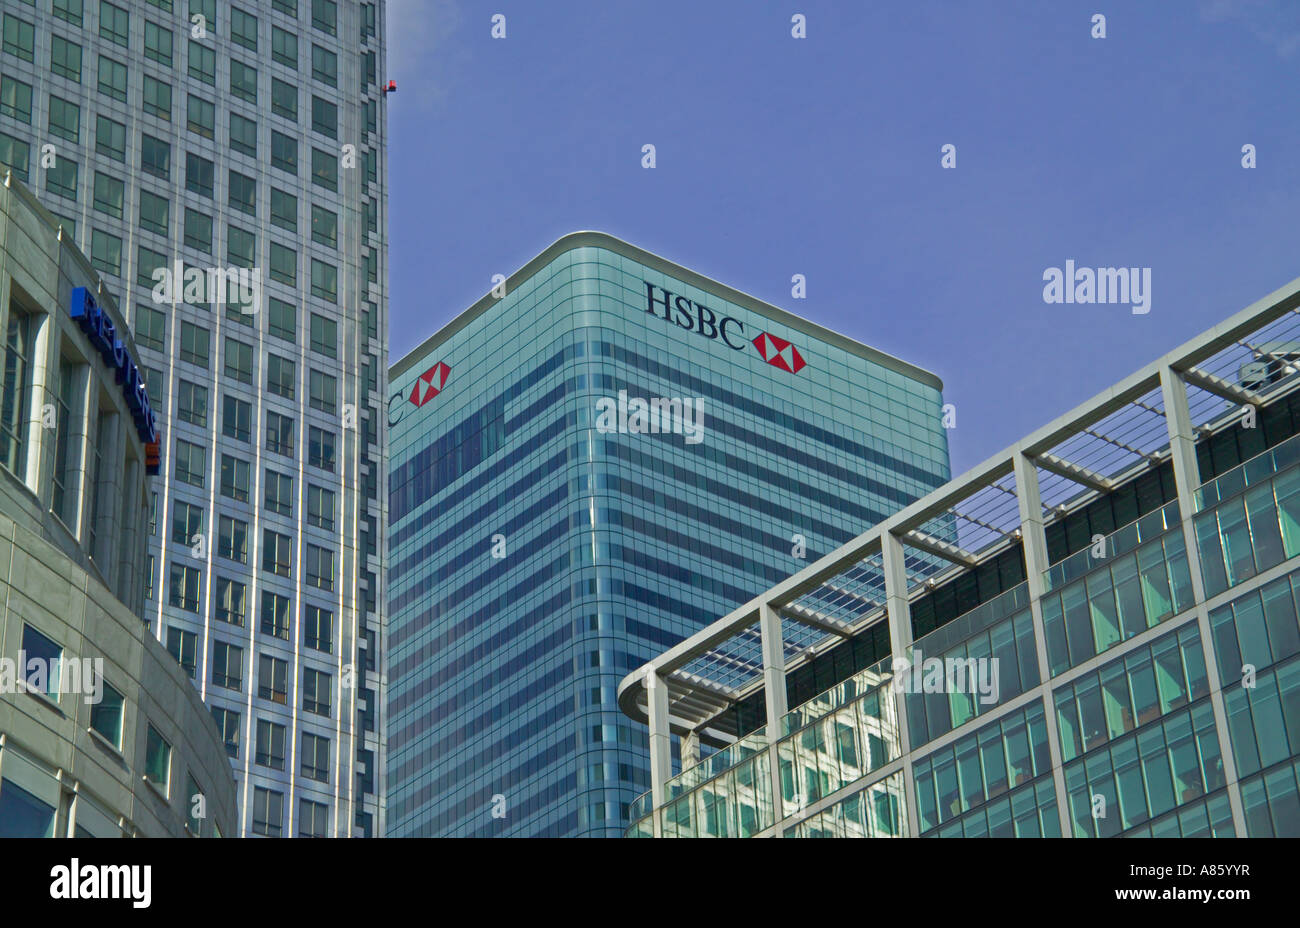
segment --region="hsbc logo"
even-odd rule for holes
[[[745,332],[744,324],[730,316],[720,317],[706,306],[646,282],[646,312],[686,330],[691,331],[711,340],[723,342],[727,347],[737,351],[745,350],[747,343],[752,344],[766,362],[791,374],[797,373],[807,364],[796,347],[782,338],[764,332],[751,339]]]
[[[396,424],[405,414],[408,405],[419,409],[436,397],[445,387],[450,375],[450,366],[440,361],[433,365],[416,379],[405,399],[406,403],[402,403],[403,394],[399,393],[391,398],[389,404],[389,418],[390,426]]]
[[[764,359],[768,363],[790,373],[796,373],[804,367],[806,363],[797,348],[789,342],[777,336],[767,333],[761,333],[753,340],[753,344]]]
[[[445,385],[450,372],[449,366],[443,362],[438,362],[429,369],[417,379],[409,395],[408,399],[411,404],[419,408],[439,394]]]

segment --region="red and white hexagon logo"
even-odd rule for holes
[[[806,363],[798,350],[789,342],[777,336],[763,332],[753,339],[753,343],[762,357],[768,363],[790,373],[796,373],[804,367]]]
[[[445,362],[438,362],[417,378],[408,398],[410,403],[417,407],[421,407],[440,393],[449,378],[450,368]]]

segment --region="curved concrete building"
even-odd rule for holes
[[[0,836],[218,836],[236,831],[235,788],[222,737],[184,670],[152,635],[139,615],[146,593],[145,547],[149,516],[148,474],[157,464],[156,424],[130,332],[91,264],[70,242],[60,224],[10,175],[0,189],[0,332],[4,333],[0,374],[0,753]]]

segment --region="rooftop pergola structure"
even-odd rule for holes
[[[618,700],[623,713],[650,726],[651,793],[654,809],[663,805],[672,769],[670,734],[683,737],[683,768],[698,758],[699,742],[722,747],[736,739],[723,712],[744,698],[763,692],[774,801],[780,803],[776,747],[787,706],[786,673],[881,622],[888,623],[892,657],[901,658],[914,644],[909,602],[1015,545],[1023,548],[1041,681],[1050,682],[1040,601],[1048,562],[1045,526],[1152,469],[1171,461],[1203,642],[1211,639],[1192,520],[1199,480],[1196,440],[1240,421],[1248,407],[1261,407],[1300,386],[1300,277],[910,505],[628,674],[619,685]],[[1049,739],[1058,795],[1065,795],[1055,717],[1048,712]],[[1214,709],[1223,744],[1229,743],[1216,666],[1209,661]],[[911,767],[904,764],[908,820],[916,821]],[[1240,795],[1233,770],[1228,776],[1234,817],[1241,821]],[[900,725],[901,752],[909,754],[907,725]],[[1062,833],[1069,834],[1065,808],[1061,805]]]

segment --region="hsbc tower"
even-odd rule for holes
[[[390,369],[389,424],[387,815],[389,836],[619,836],[627,823],[627,805],[648,787],[646,732],[622,715],[615,688],[631,670],[950,479],[940,380],[934,375],[602,233],[578,232],[560,239]],[[635,427],[637,405],[696,410],[699,440]],[[611,434],[596,428],[597,403],[623,394],[632,427]],[[738,678],[762,665],[757,632],[731,656]],[[866,641],[852,659],[868,666],[879,658]],[[802,647],[792,622],[787,649]]]

